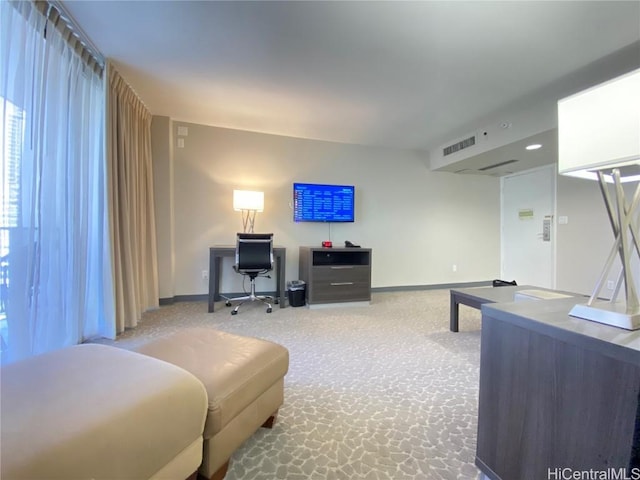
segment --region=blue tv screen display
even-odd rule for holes
[[[354,213],[354,186],[310,184],[304,183],[293,183],[293,209],[295,222],[354,222],[355,218]]]

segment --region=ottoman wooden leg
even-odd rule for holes
[[[227,461],[215,472],[214,472],[210,478],[211,479],[207,479],[203,474],[198,473],[198,480],[223,480],[227,472],[229,465],[229,461]]]
[[[272,429],[275,422],[277,418],[278,411],[276,410],[260,427],[265,428]]]

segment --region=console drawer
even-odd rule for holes
[[[370,267],[366,266],[319,266],[313,268],[313,275],[314,281],[309,292],[309,297],[310,303],[324,303],[358,301],[366,301],[370,300]]]
[[[371,291],[369,282],[359,282],[355,283],[349,282],[331,282],[329,283],[316,283],[313,288],[309,293],[310,297],[309,300],[311,304],[316,303],[330,303],[364,301],[371,301]]]
[[[360,282],[364,282],[368,283],[370,280],[370,267],[366,266],[322,266],[318,267],[313,267],[313,277],[316,283],[352,282],[356,283]]]

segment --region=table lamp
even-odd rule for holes
[[[587,303],[576,305],[569,313],[573,316],[631,330],[640,329],[640,307],[637,288],[630,268],[632,256],[640,256],[637,217],[638,205],[640,201],[640,69],[639,69],[558,101],[558,167],[559,173],[598,181],[604,201],[615,240],[592,294]],[[616,255],[620,260],[622,269],[618,276],[611,300],[600,300],[600,293],[612,269]],[[626,198],[623,184],[627,182],[636,182],[635,192],[631,199]],[[618,300],[619,292],[624,281],[625,299]],[[609,184],[614,191],[611,195]]]
[[[235,211],[242,211],[243,231],[245,233],[253,233],[254,231],[255,212],[263,212],[264,208],[264,193],[256,191],[234,190],[233,193],[233,207]]]

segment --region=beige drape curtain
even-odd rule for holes
[[[159,297],[157,276],[156,233],[154,211],[153,178],[151,147],[151,115],[137,95],[108,61],[107,124],[106,154],[107,158],[110,220],[110,230],[112,234],[112,261],[114,284],[116,334],[127,328],[135,327],[144,311],[158,306]]]

